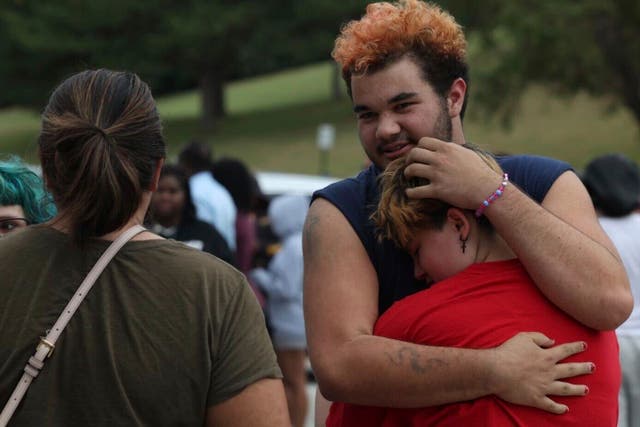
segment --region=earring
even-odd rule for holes
[[[466,247],[466,243],[468,239],[468,235],[467,237],[463,239],[461,235],[459,238],[459,239],[461,243],[462,253],[465,253]]]

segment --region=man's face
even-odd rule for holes
[[[359,136],[363,147],[368,157],[380,168],[384,168],[393,160],[404,155],[424,136],[433,137],[446,141],[451,141],[451,122],[445,100],[436,93],[431,86],[422,77],[420,68],[407,56],[377,72],[350,78],[354,108],[357,118]]]

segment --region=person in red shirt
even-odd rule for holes
[[[415,277],[432,283],[429,288],[398,301],[377,320],[374,330],[375,335],[413,343],[435,346],[486,349],[500,346],[520,331],[537,331],[555,338],[556,343],[583,340],[588,348],[581,357],[592,361],[598,369],[591,374],[570,378],[571,382],[587,385],[587,397],[558,397],[557,401],[571,408],[569,413],[559,416],[534,408],[512,404],[492,395],[468,401],[416,409],[383,408],[340,403],[334,403],[331,408],[327,426],[516,426],[616,426],[618,413],[617,399],[620,382],[617,341],[613,331],[600,332],[582,325],[555,306],[540,292],[514,253],[481,213],[493,203],[500,203],[500,196],[508,182],[506,174],[500,187],[476,212],[455,207],[434,199],[409,199],[405,189],[426,183],[404,177],[405,159],[392,162],[382,176],[382,194],[374,219],[381,235],[392,240],[413,255]],[[390,361],[398,363],[413,361],[417,369],[430,369],[444,361],[417,359],[408,346],[406,353],[389,354]],[[471,147],[497,171],[499,167],[490,155]],[[563,362],[571,362],[577,356],[571,356]]]

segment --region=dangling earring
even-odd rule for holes
[[[469,236],[463,239],[461,235],[459,238],[459,239],[461,243],[462,253],[465,253],[466,247],[466,243],[468,239]]]

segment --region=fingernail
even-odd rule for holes
[[[591,363],[590,364],[590,372],[594,372],[596,367],[595,364]]]
[[[582,343],[583,350],[586,350],[587,348],[587,343],[585,342]]]
[[[584,395],[587,395],[589,392],[589,388],[586,386],[585,385]]]
[[[565,407],[566,409],[565,408],[565,413],[568,413],[569,411],[569,407]]]

